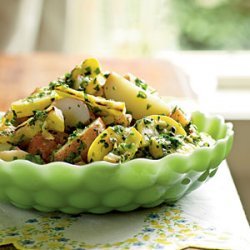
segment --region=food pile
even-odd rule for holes
[[[30,96],[12,103],[10,108],[3,116],[0,125],[0,159],[7,161],[19,159],[24,159],[41,164],[57,161],[63,161],[77,165],[81,165],[95,161],[107,161],[113,163],[119,163],[138,158],[158,159],[173,153],[188,153],[198,147],[209,147],[216,142],[205,132],[198,132],[195,126],[181,108],[176,106],[171,107],[161,99],[155,90],[150,87],[147,83],[131,74],[123,76],[113,72],[104,73],[101,69],[98,61],[91,57],[59,79],[50,83],[47,87],[37,88]]]

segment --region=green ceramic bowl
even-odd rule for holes
[[[124,211],[130,211],[140,207],[154,207],[164,202],[168,203],[172,203],[198,187],[215,174],[220,163],[224,160],[231,150],[233,139],[233,135],[232,124],[224,122],[223,118],[216,116],[209,116],[199,112],[193,112],[192,119],[200,131],[208,132],[216,141],[215,145],[209,148],[201,148],[196,150],[189,154],[185,155],[175,153],[158,160],[140,159],[136,159],[120,164],[114,164],[106,162],[96,162],[82,166],[78,166],[62,162],[55,162],[44,165],[40,165],[24,160],[17,160],[10,162],[6,162],[0,159],[0,201],[7,202],[12,204],[17,207],[27,209],[33,208],[43,212],[59,210],[63,212],[72,214],[84,212],[97,213],[106,213],[113,210]]]

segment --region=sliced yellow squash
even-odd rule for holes
[[[185,136],[186,136],[186,132],[180,123],[179,123],[170,117],[161,115],[152,115],[147,118],[151,118],[155,120],[157,124],[161,123],[162,122],[167,124],[170,125],[170,126],[175,128],[175,134],[179,134]]]
[[[106,161],[117,162],[124,160],[128,160],[133,158],[139,146],[142,137],[140,133],[133,127],[128,128],[118,125],[113,127],[109,127],[100,134],[94,141],[89,149],[88,154],[88,162],[106,160]],[[126,158],[122,159],[122,156],[126,156]],[[117,154],[118,150],[120,154]]]
[[[98,95],[102,95],[103,91],[102,87],[105,83],[106,79],[102,73],[101,74],[101,70],[99,62],[94,58],[90,58],[82,62],[81,66],[77,66],[72,70],[71,74],[71,78],[73,81],[73,88],[77,90],[77,89],[81,88],[85,92],[89,94]]]
[[[100,65],[99,61],[97,59],[93,58],[89,58],[85,60],[84,60],[80,66],[76,66],[72,71],[71,73],[72,77],[73,80],[78,79],[76,78],[80,75],[94,76],[97,75],[101,72]]]
[[[16,101],[11,104],[11,108],[15,113],[18,119],[19,118],[25,117],[29,116],[32,116],[36,110],[43,110],[49,106],[55,99],[56,98],[55,93],[51,93],[51,95],[37,96],[31,96],[27,98]]]
[[[164,156],[164,153],[162,147],[160,142],[159,144],[159,138],[158,141],[156,137],[152,137],[151,140],[149,147],[149,151],[153,158],[156,159],[160,158]]]
[[[150,138],[154,136],[158,136],[159,135],[158,130],[159,127],[165,128],[169,130],[173,128],[173,133],[181,135],[186,136],[186,132],[180,123],[176,122],[175,120],[170,117],[161,115],[151,115],[137,121],[135,126],[137,129],[142,135],[143,136],[142,141],[142,146],[146,146],[147,145]]]

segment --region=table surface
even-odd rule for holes
[[[37,53],[39,54],[19,55],[0,55],[0,110],[4,111],[7,110],[11,102],[19,98],[26,97],[35,87],[42,86],[71,70],[75,65],[80,63],[85,58],[81,56],[51,54]],[[206,200],[210,199],[212,203],[205,206],[210,206],[214,209],[209,209],[200,207],[200,216],[206,216],[212,224],[221,226],[232,232],[248,232],[249,228],[241,203],[226,163],[224,161],[222,169],[214,178],[209,186],[205,185],[186,198],[187,204],[190,204],[188,199],[202,203],[202,199]],[[100,59],[104,70],[108,70],[124,73],[130,72],[147,81],[163,95],[167,95],[181,97],[196,98],[188,84],[186,75],[180,71],[168,61],[148,59],[144,60],[140,59],[123,60],[117,59]],[[211,192],[206,192],[206,197],[201,196],[203,188],[211,189]],[[190,214],[192,210],[192,206],[190,206]]]

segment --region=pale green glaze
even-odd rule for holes
[[[170,155],[158,160],[140,159],[136,159],[120,164],[114,164],[106,162],[96,162],[82,166],[76,166],[66,163],[60,162],[56,162],[44,165],[38,165],[26,160],[16,160],[11,162],[7,162],[0,160],[0,201],[5,201],[18,207],[27,209],[34,208],[40,211],[50,211],[59,210],[66,213],[78,213],[82,212],[99,213],[105,213],[112,210],[125,211],[130,211],[140,207],[153,207],[158,205],[163,202],[172,203],[198,187],[215,174],[219,164],[225,159],[231,150],[233,139],[233,135],[232,124],[224,122],[222,118],[215,116],[208,116],[195,111],[192,115],[192,119],[200,131],[208,132],[216,140],[216,144],[209,148],[200,148],[187,155],[175,154]]]

